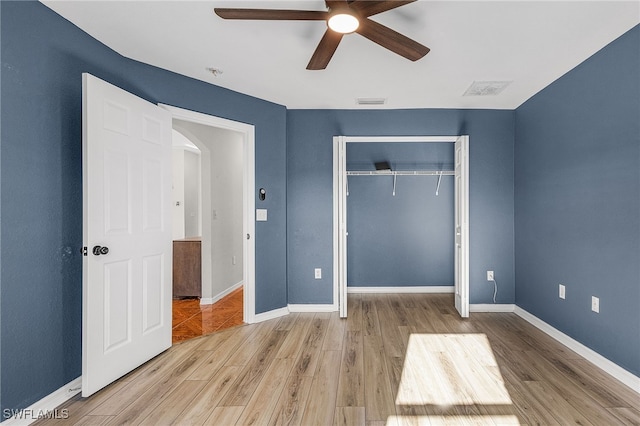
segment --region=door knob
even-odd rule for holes
[[[92,250],[93,254],[97,256],[101,255],[105,255],[108,254],[109,250],[108,248],[109,247],[96,245],[97,246],[94,246]]]

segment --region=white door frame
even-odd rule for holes
[[[243,235],[248,236],[243,239],[243,283],[244,287],[243,308],[243,322],[248,323],[255,323],[255,197],[255,126],[248,124],[209,115],[188,110],[164,104],[158,105],[173,114],[171,118],[190,122],[237,132],[242,134],[243,144]],[[202,218],[207,217],[202,213]]]
[[[469,150],[468,146],[469,136],[461,136],[455,141],[454,150],[454,161],[455,171],[454,176],[455,182],[454,186],[455,190],[454,227],[455,225],[455,267],[454,292],[455,306],[461,317],[466,318],[469,316],[469,202],[468,198],[469,186]]]
[[[468,136],[412,136],[408,137],[394,136],[378,136],[374,137],[358,136],[334,136],[333,141],[334,150],[333,161],[333,235],[334,304],[339,308],[341,318],[347,317],[347,276],[346,269],[347,253],[346,204],[346,143],[454,143],[461,138],[468,140]],[[465,271],[469,271],[468,221],[465,231],[466,237],[462,249],[464,254],[461,258],[462,262],[461,266]],[[461,301],[464,305],[466,299],[466,312],[468,317],[468,306],[469,282],[468,273],[463,275],[460,284],[462,293],[467,297]],[[468,209],[469,185],[464,185],[462,197]],[[468,183],[468,166],[463,171],[463,179]],[[466,150],[466,158],[468,162],[468,143],[464,144]],[[460,314],[463,316],[464,308]]]

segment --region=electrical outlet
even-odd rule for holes
[[[563,284],[559,284],[559,298],[564,299],[565,299],[565,286]]]
[[[321,268],[315,268],[314,273],[315,279],[322,279],[322,272]]]
[[[236,258],[236,256],[232,256],[232,265],[236,265],[237,261]]]
[[[592,296],[592,304],[591,308],[593,312],[599,313],[599,298],[595,296]]]
[[[487,273],[487,281],[493,281],[494,279],[494,271],[488,270]]]

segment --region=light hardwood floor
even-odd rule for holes
[[[90,398],[75,397],[63,406],[70,413],[67,420],[42,421],[37,424],[99,424],[320,425],[398,425],[413,424],[436,425],[499,425],[510,424],[533,425],[640,425],[639,395],[515,315],[501,313],[471,314],[471,319],[461,320],[453,309],[453,295],[406,295],[349,295],[349,318],[341,321],[337,313],[295,314],[258,324],[241,326],[178,344]]]

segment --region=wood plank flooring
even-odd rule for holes
[[[349,295],[349,319],[341,320],[337,313],[295,314],[257,324],[240,326],[178,344],[90,398],[75,397],[60,407],[68,409],[69,419],[41,421],[37,424],[260,425],[565,425],[640,425],[639,395],[515,315],[502,313],[473,313],[470,319],[460,319],[454,309],[452,295],[359,295]]]

